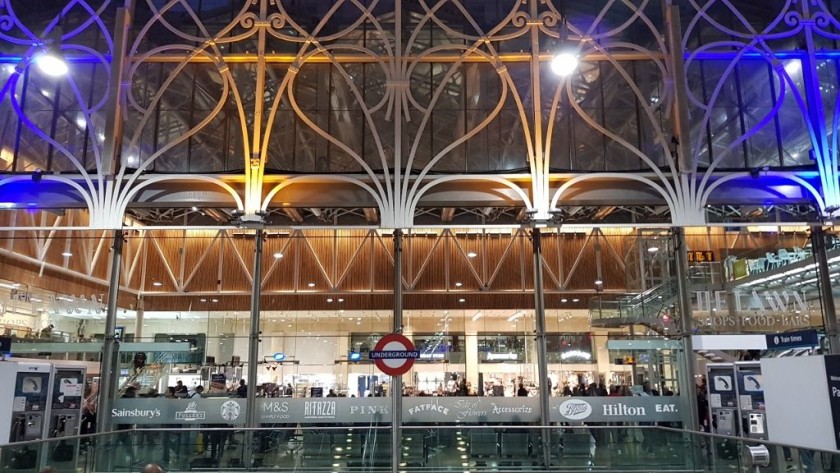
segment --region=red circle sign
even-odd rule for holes
[[[411,340],[400,334],[392,333],[384,336],[379,340],[374,348],[373,352],[378,353],[394,352],[398,356],[392,357],[374,358],[374,353],[368,356],[374,359],[375,365],[384,373],[391,376],[398,376],[404,374],[410,370],[414,363],[414,357],[409,354],[415,352],[415,348]],[[407,355],[404,357],[399,356],[400,352]]]

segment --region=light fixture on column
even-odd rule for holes
[[[34,57],[33,61],[38,67],[40,71],[46,75],[53,77],[58,77],[66,75],[69,71],[69,67],[66,60],[63,55],[57,47],[49,47]]]
[[[69,67],[65,57],[61,52],[60,47],[63,34],[63,27],[62,29],[63,18],[60,18],[57,25],[50,31],[48,37],[45,42],[48,43],[42,47],[41,51],[35,54],[32,60],[38,67],[39,70],[44,74],[51,77],[58,77],[66,75],[69,71]]]
[[[561,51],[555,55],[551,62],[550,66],[552,71],[559,76],[564,77],[571,75],[577,68],[579,63],[577,55],[570,51]]]
[[[550,64],[551,71],[559,76],[566,77],[572,74],[578,67],[579,62],[577,52],[573,50],[570,44],[567,40],[567,29],[566,16],[562,6],[560,10],[561,17],[559,46],[555,55]]]

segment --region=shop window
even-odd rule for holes
[[[479,362],[486,363],[521,362],[526,359],[526,341],[525,336],[514,334],[497,334],[495,335],[479,335],[478,340],[478,346]]]
[[[592,363],[596,361],[592,348],[591,333],[569,333],[565,334],[546,335],[547,361],[550,363]]]

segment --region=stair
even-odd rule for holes
[[[590,323],[593,327],[616,328],[632,325],[644,325],[659,333],[667,333],[676,327],[667,310],[677,299],[677,282],[673,279],[664,282],[646,291],[639,293],[628,294],[612,300],[604,300],[600,297],[590,300],[589,312],[590,316]]]

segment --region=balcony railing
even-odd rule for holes
[[[654,426],[449,426],[427,425],[403,426],[398,445],[391,445],[391,426],[353,425],[310,427],[280,425],[258,429],[217,428],[211,425],[201,428],[126,429],[110,433],[11,444],[0,447],[0,463],[18,473],[35,473],[49,466],[60,472],[138,472],[145,464],[156,463],[168,471],[379,472],[391,471],[393,448],[398,448],[399,471],[412,472],[468,471],[475,472],[570,471],[637,472],[718,472],[753,471],[745,454],[747,447],[764,446],[769,454],[769,464],[761,472],[832,471],[840,462],[840,453],[798,448],[761,440],[737,438]]]

